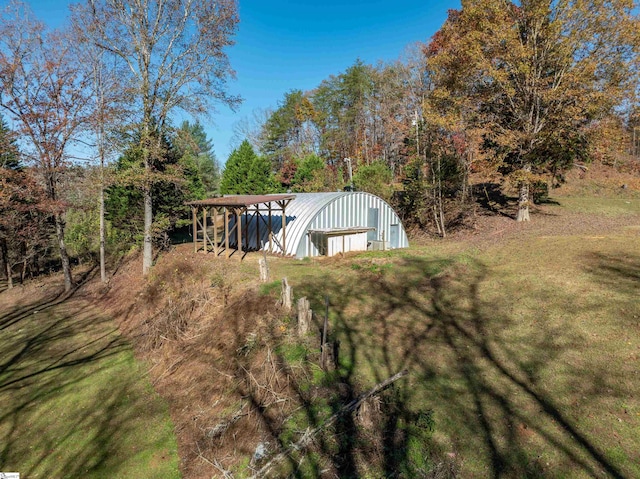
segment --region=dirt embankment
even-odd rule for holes
[[[275,444],[278,433],[277,429],[293,407],[292,375],[274,352],[287,330],[275,298],[259,294],[256,284],[242,280],[237,261],[216,261],[201,254],[192,254],[190,247],[184,246],[162,255],[148,279],[144,280],[138,272],[140,263],[134,260],[125,265],[112,280],[110,287],[99,300],[108,304],[112,315],[118,320],[121,329],[134,345],[138,357],[147,362],[154,387],[168,401],[178,440],[182,471],[185,478],[209,478],[224,469],[244,467],[260,442]]]

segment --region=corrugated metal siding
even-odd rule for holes
[[[398,241],[398,248],[409,247],[407,236],[399,218],[388,203],[376,196],[365,192],[331,192],[329,193],[296,193],[296,197],[289,205],[286,210],[286,255],[294,255],[299,258],[310,256],[318,256],[320,253],[310,240],[307,233],[309,229],[360,227],[367,227],[368,208],[378,208],[378,223],[376,226],[375,239],[380,241],[384,230],[385,241],[389,243],[391,224],[398,224],[400,231]],[[268,249],[268,237],[267,226],[261,222],[260,227],[260,239],[256,242],[256,218],[249,216],[248,233],[249,249],[254,250],[260,249],[263,242]],[[272,222],[275,238],[282,244],[281,213],[272,214]],[[281,249],[274,243],[273,252],[282,253]],[[230,243],[236,244],[235,234],[231,234]],[[243,228],[247,220],[246,215],[242,220]],[[260,206],[266,208],[266,204]]]

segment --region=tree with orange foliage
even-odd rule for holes
[[[57,242],[63,270],[65,291],[70,291],[73,285],[71,266],[65,243],[65,205],[60,191],[61,181],[70,158],[70,149],[87,123],[90,77],[86,76],[77,61],[74,42],[69,41],[64,32],[47,30],[45,25],[35,19],[27,6],[16,1],[9,4],[0,17],[0,105],[15,121],[18,133],[25,141],[24,153],[37,172],[42,177],[48,208],[54,219]]]
[[[427,48],[429,70],[435,86],[430,102],[451,117],[452,122],[474,131],[482,130],[481,146],[498,160],[500,169],[519,185],[518,221],[529,221],[529,185],[540,175],[570,167],[575,160],[587,157],[588,141],[585,129],[611,112],[633,93],[638,85],[638,56],[640,25],[632,0],[559,0],[524,0],[517,2],[502,0],[463,0],[461,11],[451,11],[446,22]]]
[[[48,231],[45,196],[42,188],[35,179],[32,171],[23,167],[20,161],[20,155],[15,140],[15,134],[8,129],[4,119],[0,118],[0,261],[2,272],[6,277],[8,288],[13,288],[13,274],[15,265],[22,263],[21,280],[24,278],[28,265],[36,261],[38,253],[45,249],[48,242]]]

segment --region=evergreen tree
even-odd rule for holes
[[[220,192],[223,194],[261,194],[272,193],[277,190],[276,184],[269,161],[264,157],[257,155],[247,140],[245,139],[238,149],[234,150],[229,157],[222,175],[220,186]]]
[[[353,178],[356,189],[374,194],[389,202],[393,193],[393,174],[389,167],[382,161],[375,161],[369,165],[363,165],[358,168]]]
[[[188,155],[180,157],[179,152],[164,134],[161,139],[162,153],[156,155],[157,160],[153,167],[156,173],[152,187],[154,219],[153,234],[155,240],[165,238],[168,231],[188,223],[189,211],[184,202],[203,198],[205,190],[197,167],[192,157]],[[141,241],[144,233],[144,194],[138,186],[144,174],[144,158],[136,139],[133,144],[116,162],[116,184],[109,188],[106,207],[109,219],[122,236],[129,240]]]
[[[17,146],[14,132],[10,130],[6,122],[2,116],[0,116],[0,168],[12,169],[13,170],[18,169],[20,165]]]
[[[314,154],[311,154],[301,160],[293,178],[292,185],[292,190],[299,192],[309,192],[318,191],[318,181],[317,181],[322,174],[326,167],[325,163],[321,158]]]
[[[218,190],[220,178],[220,172],[216,157],[213,151],[213,145],[210,139],[208,139],[203,127],[198,121],[191,123],[185,120],[175,132],[173,139],[173,143],[181,162],[184,167],[195,168],[201,180],[203,186],[202,191],[202,197],[213,197]]]
[[[22,264],[20,279],[24,279],[27,269],[35,270],[39,269],[39,262],[45,255],[50,235],[49,212],[51,206],[47,204],[43,189],[35,177],[32,170],[25,167],[20,160],[20,152],[16,143],[14,132],[10,130],[2,117],[0,117],[0,275],[6,277],[9,289],[13,286],[13,273],[15,265]]]

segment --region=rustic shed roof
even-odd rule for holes
[[[235,195],[225,196],[189,202],[185,203],[190,206],[203,206],[226,207],[235,207],[250,206],[265,203],[281,201],[294,199],[297,196],[290,194],[272,194],[268,195]]]

